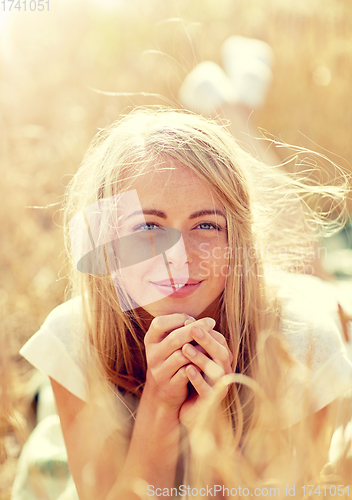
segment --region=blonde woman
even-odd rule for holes
[[[66,208],[66,233],[72,268],[72,299],[55,309],[35,336],[22,348],[22,354],[51,378],[71,470],[79,498],[136,498],[140,495],[169,496],[172,489],[184,485],[192,466],[192,452],[187,466],[181,458],[181,443],[204,416],[206,402],[210,400],[219,426],[230,430],[227,438],[234,450],[244,449],[245,436],[255,424],[256,399],[242,380],[254,380],[274,403],[278,426],[286,429],[311,414],[321,415],[321,410],[351,387],[352,367],[344,351],[334,309],[337,303],[329,286],[303,273],[309,272],[311,244],[320,221],[303,212],[302,196],[318,190],[264,165],[242,151],[224,127],[193,114],[165,109],[138,109],[98,134],[68,189]],[[127,418],[121,409],[109,412],[94,397],[94,381],[99,372],[118,401],[128,409]],[[212,488],[221,475],[221,470],[212,469],[202,486]],[[308,375],[312,385],[309,403],[303,389]],[[301,290],[316,298],[302,297]],[[316,294],[326,298],[321,305]],[[287,222],[284,214],[291,211]],[[220,448],[227,443],[217,442]]]

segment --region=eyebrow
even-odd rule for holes
[[[192,213],[189,218],[189,219],[193,219],[207,215],[217,215],[222,216],[226,221],[226,217],[225,215],[221,210],[217,209],[205,209]]]
[[[192,213],[189,217],[189,219],[193,219],[207,215],[217,215],[223,217],[226,221],[226,217],[225,215],[221,210],[217,209],[205,209]],[[136,215],[142,214],[147,215],[153,215],[163,219],[167,219],[167,215],[163,212],[158,210],[152,209],[146,209],[144,210],[139,210],[132,213],[126,217],[126,220]]]

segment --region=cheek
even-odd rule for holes
[[[120,270],[117,274],[117,278],[121,284],[129,293],[138,291],[134,287],[141,287],[145,284],[147,276],[152,274],[153,268],[154,270],[156,266],[156,262],[146,261],[130,266],[126,267]]]
[[[205,271],[207,270],[209,276],[212,275],[219,277],[219,271],[226,275],[228,272],[229,254],[229,250],[226,243],[218,240],[210,242],[204,242],[199,245],[199,254],[198,252],[199,259],[199,263],[201,270]]]
[[[169,280],[169,275],[164,260],[163,255],[158,256],[131,266],[126,267],[118,271],[111,273],[115,285],[118,284],[125,294],[131,297],[139,306],[143,306],[161,299],[165,296],[158,291],[151,282],[162,280]]]

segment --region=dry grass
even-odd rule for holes
[[[221,0],[193,0],[116,2],[120,7],[111,12],[95,9],[92,3],[81,1],[52,2],[49,12],[11,12],[12,28],[3,38],[0,54],[0,153],[1,245],[0,304],[3,342],[7,342],[0,352],[2,380],[14,391],[28,368],[17,354],[19,348],[38,328],[50,310],[61,302],[66,284],[63,265],[60,205],[65,186],[77,167],[94,133],[118,117],[121,112],[139,104],[177,104],[177,92],[183,78],[196,63],[208,59],[220,62],[219,48],[226,37],[235,34],[261,38],[271,44],[276,56],[273,84],[265,108],[253,115],[258,125],[290,143],[331,152],[331,158],[344,167],[352,169],[352,100],[350,96],[350,76],[352,72],[352,11],[349,0]],[[134,95],[107,96],[93,92],[91,88]],[[3,378],[14,360],[20,374],[13,373],[11,380]],[[155,94],[159,97],[137,95],[140,91]],[[0,497],[6,499],[9,489],[4,487]]]

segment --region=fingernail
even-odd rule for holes
[[[186,354],[190,356],[194,357],[197,353],[196,349],[195,349],[189,344],[187,344],[184,349]]]
[[[188,375],[193,378],[196,377],[197,373],[194,367],[190,366],[187,371]]]
[[[192,330],[193,333],[195,337],[199,338],[200,339],[204,336],[204,332],[198,327],[194,327]]]
[[[187,325],[192,323],[196,321],[195,318],[194,318],[190,316],[185,320],[184,325],[184,326],[188,326]]]
[[[206,321],[209,328],[213,329],[216,323],[216,321],[212,318],[206,318]]]

